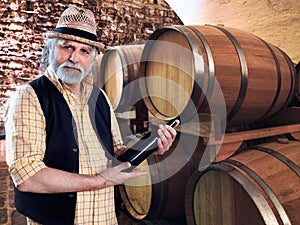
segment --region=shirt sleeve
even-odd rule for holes
[[[15,95],[10,99],[10,103],[7,111],[5,128],[6,132],[6,161],[9,167],[9,171],[15,186],[19,185],[42,169],[46,167],[43,161],[46,147],[45,139],[46,141],[45,120],[44,115],[37,97],[32,87],[28,85],[26,85],[15,93]]]
[[[120,131],[118,123],[115,115],[113,111],[111,113],[112,134],[113,138],[114,150],[115,155],[117,156],[124,152],[125,148],[126,150],[127,148],[124,144]]]

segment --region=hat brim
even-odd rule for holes
[[[96,42],[91,40],[76,36],[62,33],[57,32],[53,31],[46,33],[46,38],[50,39],[53,38],[57,38],[71,40],[76,41],[90,45],[96,47],[98,49],[99,53],[105,51],[104,45],[102,43]]]

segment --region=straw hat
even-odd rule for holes
[[[95,18],[93,12],[87,9],[71,6],[64,11],[59,19],[58,23],[54,31],[46,32],[46,38],[59,38],[71,40],[81,42],[93,46],[97,48],[99,52],[104,51],[104,45],[97,40],[96,27],[97,29]]]

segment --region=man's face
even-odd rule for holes
[[[70,84],[75,84],[80,82],[91,70],[94,55],[92,46],[82,43],[74,41],[68,40],[62,40],[57,41],[56,45],[50,55],[49,63],[55,71],[57,76],[64,82]]]

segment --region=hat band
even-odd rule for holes
[[[89,39],[89,40],[97,42],[98,41],[96,35],[92,34],[92,33],[77,29],[65,27],[58,27],[60,28],[55,28],[54,31],[60,33],[71,35],[77,36],[85,39]]]

